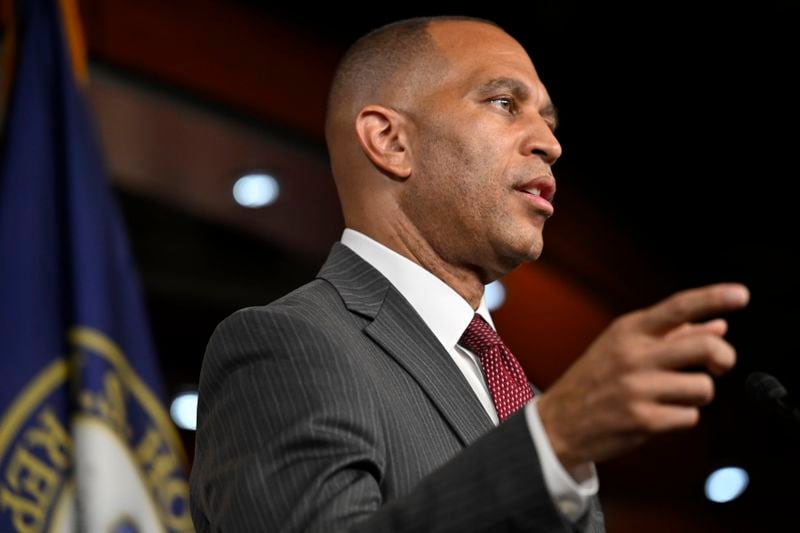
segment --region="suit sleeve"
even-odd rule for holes
[[[515,531],[550,532],[574,531],[556,512],[541,476],[537,457],[523,413],[517,413],[421,481],[408,495],[386,502],[381,487],[387,461],[373,383],[354,366],[355,357],[336,357],[336,349],[345,349],[336,331],[325,331],[295,314],[263,308],[237,312],[218,327],[209,343],[200,382],[196,451],[191,480],[192,515],[198,531],[342,532]]]

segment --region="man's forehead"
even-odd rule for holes
[[[429,32],[440,52],[448,63],[448,73],[468,85],[481,85],[491,80],[504,78],[515,79],[524,84],[531,90],[536,90],[541,85],[534,67],[527,53],[519,43],[501,29],[484,23],[469,21],[445,21],[432,24],[429,28]]]
[[[437,21],[429,25],[428,32],[440,52],[449,59],[454,60],[466,58],[475,58],[476,54],[481,57],[504,56],[524,61],[530,63],[527,53],[524,49],[516,40],[501,29],[495,26],[477,21]]]

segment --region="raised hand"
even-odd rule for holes
[[[600,335],[581,358],[538,400],[539,415],[556,454],[567,469],[589,461],[598,461],[616,456],[638,445],[654,434],[694,426],[699,421],[699,407],[708,404],[714,397],[714,383],[710,375],[719,376],[734,367],[736,356],[734,348],[723,339],[728,324],[720,318],[702,322],[722,313],[743,308],[750,298],[746,287],[736,284],[719,284],[680,292],[651,307],[621,316]]]

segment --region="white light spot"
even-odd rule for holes
[[[494,281],[485,286],[485,300],[489,311],[493,311],[499,308],[505,302],[505,289],[503,285],[500,281]]]
[[[233,195],[236,202],[244,207],[253,208],[259,208],[274,203],[278,197],[279,193],[279,185],[276,179],[271,175],[264,173],[252,173],[240,177],[235,183],[233,187]]]
[[[191,391],[182,393],[176,396],[171,405],[170,410],[170,414],[176,425],[184,429],[195,431],[196,427],[197,413],[197,392]]]
[[[724,503],[733,500],[742,494],[748,485],[749,479],[747,472],[741,468],[735,467],[726,467],[714,471],[708,478],[705,485],[705,493],[707,498],[712,501],[719,503]]]

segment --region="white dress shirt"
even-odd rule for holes
[[[374,267],[395,286],[420,316],[453,359],[495,425],[499,423],[495,407],[481,370],[478,357],[457,343],[477,311],[493,329],[494,325],[483,298],[477,310],[473,310],[468,302],[441,280],[419,265],[363,234],[349,228],[344,230],[341,242]],[[539,417],[535,398],[525,406],[525,416],[541,465],[546,486],[557,508],[568,521],[576,522],[585,513],[590,498],[597,493],[599,485],[594,465],[590,463],[573,470],[571,476],[563,467],[555,454]]]

